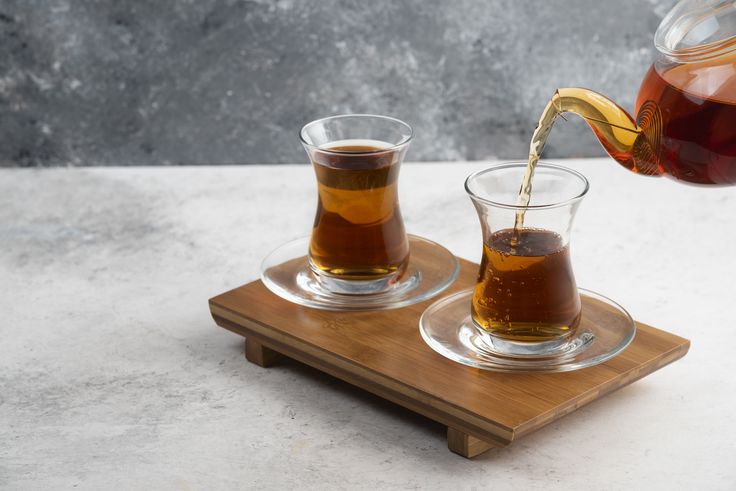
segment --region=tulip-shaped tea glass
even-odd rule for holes
[[[512,164],[488,169],[472,175],[466,180],[466,190],[478,213],[483,235],[483,253],[471,307],[472,319],[485,340],[500,350],[515,354],[544,353],[557,348],[576,332],[581,316],[581,303],[570,260],[569,245],[571,226],[578,207],[588,189],[588,182],[581,174],[561,167],[537,166],[532,195],[535,203],[519,208],[514,203],[525,167]]]
[[[426,310],[421,321],[422,334],[431,346],[440,351],[435,331],[448,321],[454,326],[439,333],[440,337],[455,332],[456,351],[464,352],[469,348],[491,357],[490,368],[542,369],[572,361],[578,362],[596,341],[596,329],[584,321],[585,309],[574,276],[570,258],[570,233],[575,214],[589,187],[587,179],[577,171],[550,164],[539,164],[535,170],[530,203],[525,206],[517,205],[519,191],[527,163],[510,163],[496,166],[473,174],[466,180],[465,188],[478,214],[482,230],[483,250],[478,275],[474,288],[447,298],[455,298],[452,309],[447,309],[447,299],[441,300]],[[592,356],[609,355],[611,339],[616,350],[623,349],[633,338],[633,321],[620,307],[592,292],[585,292],[591,301],[603,302],[614,306],[613,326],[616,336],[600,336],[605,341],[604,352]],[[444,339],[439,345],[446,352],[448,344]]]
[[[382,116],[360,115],[345,115],[319,120],[306,125],[301,132],[301,139],[316,172],[318,191],[318,204],[309,247],[309,263],[317,278],[331,291],[349,294],[375,293],[387,290],[403,276],[409,261],[409,244],[399,206],[398,193],[399,170],[412,136],[411,128],[407,124],[395,119]]]
[[[396,308],[427,299],[443,290],[454,280],[458,270],[457,259],[439,244],[406,233],[399,205],[398,179],[400,167],[412,137],[411,127],[400,120],[384,116],[358,114],[334,116],[314,121],[304,126],[299,135],[316,173],[318,198],[316,213],[308,246],[297,240],[285,254],[284,246],[267,257],[262,268],[264,283],[276,293],[297,303],[314,307],[339,310]],[[284,266],[294,256],[293,251],[300,255],[307,251],[308,272]]]

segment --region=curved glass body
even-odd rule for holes
[[[400,280],[406,269],[409,259],[409,243],[398,203],[398,185],[399,169],[411,139],[411,128],[406,124],[393,118],[371,115],[346,115],[327,118],[307,124],[301,131],[301,139],[315,170],[318,188],[318,202],[308,255],[311,268],[318,279],[329,291],[347,294],[368,294],[386,291]]]
[[[563,167],[542,163],[537,166],[534,191],[531,202],[523,207],[525,216],[524,227],[519,230],[515,229],[516,214],[520,207],[516,203],[519,183],[526,169],[526,162],[499,165],[473,174],[466,180],[466,190],[478,213],[483,233],[483,253],[471,306],[472,319],[482,336],[487,338],[489,345],[517,354],[541,353],[558,347],[574,335],[581,319],[581,303],[570,260],[569,241],[572,222],[580,202],[588,189],[587,180],[577,172]]]
[[[696,62],[680,63],[663,57],[652,65],[642,83],[636,102],[637,122],[648,127],[652,145],[652,165],[656,165],[659,171],[680,180],[697,184],[736,184],[736,51],[716,58]],[[652,121],[656,126],[646,125],[655,110],[658,121]]]

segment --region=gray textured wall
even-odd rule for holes
[[[599,90],[631,109],[640,80],[655,54],[651,39],[660,19],[672,4],[670,0],[439,1],[343,0],[278,1],[201,0],[173,1],[0,0],[0,166],[306,162],[296,136],[301,124],[329,114],[355,112],[383,113],[401,118],[414,126],[416,137],[409,160],[473,159],[523,157],[538,114],[556,87],[578,85]],[[589,156],[602,154],[597,142],[581,122],[559,123],[548,146],[546,156]]]

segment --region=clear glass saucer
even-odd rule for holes
[[[582,302],[582,318],[577,331],[567,342],[552,352],[542,356],[532,355],[511,355],[501,352],[483,338],[471,318],[470,311],[473,288],[440,299],[427,308],[420,319],[419,328],[422,337],[429,346],[440,354],[454,361],[476,368],[504,372],[559,372],[570,371],[597,365],[621,353],[634,339],[636,328],[635,322],[625,309],[608,298],[589,290],[579,289]]]
[[[356,310],[383,310],[400,308],[430,299],[443,291],[453,283],[459,271],[459,263],[456,257],[442,246],[434,242],[417,236],[409,235],[410,257],[409,264],[403,277],[388,290],[380,293],[359,295],[338,293],[327,290],[316,278],[309,266],[306,254],[309,248],[310,237],[301,238],[285,244],[270,253],[263,261],[261,267],[261,278],[265,286],[278,296],[297,304],[320,309],[341,311]]]

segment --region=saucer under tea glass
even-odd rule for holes
[[[569,246],[571,228],[576,211],[589,187],[586,178],[574,170],[547,163],[538,163],[533,181],[531,200],[527,206],[517,206],[518,191],[526,169],[525,161],[498,165],[471,175],[466,181],[466,190],[478,214],[483,234],[483,255],[475,287],[434,302],[420,318],[420,332],[425,341],[439,353],[453,360],[475,367],[501,371],[568,371],[600,363],[620,353],[633,339],[636,326],[630,315],[616,303],[597,293],[577,288],[570,261]]]
[[[318,192],[317,207],[311,236],[283,245],[271,253],[262,263],[262,280],[271,291],[293,302],[311,307],[335,310],[357,310],[398,308],[429,299],[449,286],[459,271],[457,259],[438,243],[406,234],[398,200],[398,180],[400,167],[412,138],[412,130],[405,122],[385,116],[359,114],[335,116],[314,121],[304,126],[300,133],[301,141],[315,170]]]

